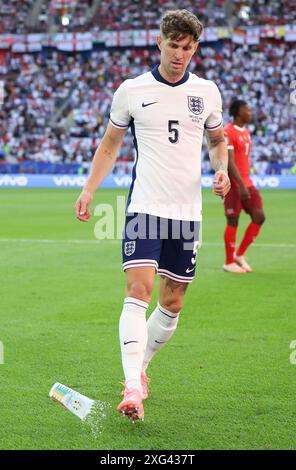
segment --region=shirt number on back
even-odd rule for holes
[[[179,140],[179,130],[174,126],[179,125],[179,121],[175,120],[169,120],[168,123],[168,130],[171,135],[172,133],[172,135],[168,137],[169,141],[174,144],[178,142]]]

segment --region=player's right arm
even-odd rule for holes
[[[76,217],[80,220],[86,222],[89,220],[91,214],[90,211],[90,205],[95,191],[109,173],[116,160],[118,152],[127,129],[120,129],[109,123],[105,133],[96,151],[93,159],[89,176],[83,189],[75,205],[75,209]]]
[[[250,196],[249,191],[247,187],[242,179],[238,169],[235,163],[234,154],[234,150],[230,148],[228,148],[228,171],[229,173],[234,179],[237,183],[239,187],[240,191],[240,196],[241,200],[247,200]]]

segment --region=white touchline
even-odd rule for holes
[[[121,243],[123,240],[112,240],[108,239],[98,240],[69,239],[41,239],[27,238],[29,239],[23,238],[0,238],[0,242],[7,243],[38,243],[51,244],[49,243],[56,244],[60,243],[79,244],[87,244],[94,245],[102,243],[102,242],[107,243]],[[281,243],[254,243],[251,247],[266,248],[295,248],[296,244],[288,243],[289,244]],[[221,247],[225,245],[222,243],[214,242],[204,242],[202,246],[214,246]]]
[[[61,243],[84,244],[98,244],[106,240],[88,240],[76,239],[78,240],[72,239],[38,239],[30,238],[32,239],[14,238],[9,239],[7,238],[0,238],[0,242],[6,242],[6,243],[10,242],[29,243],[42,243],[47,244],[52,243],[56,244]],[[121,240],[110,240],[113,242],[118,242]]]
[[[296,244],[275,243],[274,243],[253,243],[252,246],[253,247],[257,248],[255,247],[274,248],[295,248],[296,246]],[[224,246],[224,243],[208,242],[206,242],[202,244],[204,245],[213,246]]]

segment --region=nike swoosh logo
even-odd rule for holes
[[[124,346],[125,345],[132,343],[138,343],[138,341],[127,341],[129,342],[124,342]]]
[[[187,268],[186,271],[186,273],[190,273],[190,272],[194,271],[195,267],[191,269]]]
[[[155,340],[156,343],[161,344],[166,343],[163,341],[159,341]]]
[[[142,107],[146,107],[157,103],[158,102],[154,102],[146,103],[142,102]]]

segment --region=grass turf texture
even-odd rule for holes
[[[145,422],[133,425],[116,413],[116,408],[121,398],[119,381],[123,378],[118,340],[118,322],[124,294],[124,276],[121,270],[120,242],[109,241],[95,242],[93,233],[98,217],[93,217],[88,224],[79,223],[74,217],[72,208],[79,191],[71,189],[1,189],[2,214],[0,239],[1,255],[1,339],[5,349],[5,364],[0,366],[1,410],[0,449],[295,449],[295,366],[290,363],[290,342],[296,338],[294,297],[295,287],[295,191],[262,190],[267,220],[257,244],[249,250],[249,260],[254,269],[252,274],[237,276],[223,273],[221,268],[224,257],[223,240],[224,218],[220,200],[209,191],[204,191],[203,247],[198,256],[198,275],[188,291],[178,330],[168,345],[155,358],[149,370],[151,378],[151,396],[145,404]],[[97,423],[98,433],[48,397],[48,392],[54,381],[59,381],[90,397],[108,403],[107,418]],[[115,204],[116,196],[126,194],[123,190],[98,190],[94,203],[105,202]],[[242,214],[240,236],[249,220]],[[91,243],[73,243],[66,240],[89,240]],[[154,309],[156,290],[148,313]]]

